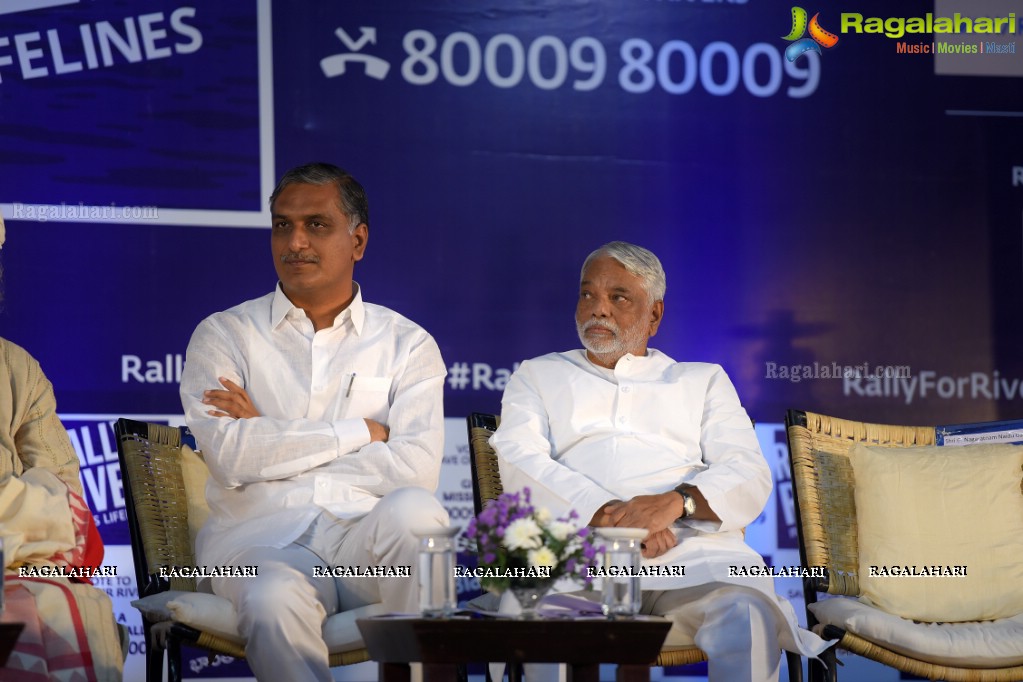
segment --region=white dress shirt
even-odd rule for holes
[[[443,384],[446,371],[436,342],[421,327],[387,308],[363,302],[358,284],[353,302],[335,318],[333,326],[316,331],[303,310],[294,306],[281,290],[208,317],[198,326],[189,343],[180,391],[187,421],[211,471],[206,492],[212,514],[197,538],[197,561],[207,565],[224,564],[240,550],[253,546],[283,547],[296,539],[322,510],[342,519],[356,519],[367,513],[384,494],[407,485],[437,490],[443,447]],[[245,389],[261,417],[245,419],[211,416],[202,400],[204,390],[222,388],[217,377],[226,377]],[[388,442],[372,441],[364,417],[385,424],[390,430]]]

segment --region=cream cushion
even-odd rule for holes
[[[935,664],[962,667],[1009,667],[1023,664],[1023,615],[994,621],[958,623],[918,623],[883,612],[850,598],[834,597],[807,606],[821,623],[835,625],[893,651]]]
[[[197,534],[206,521],[210,513],[205,494],[205,488],[209,473],[208,468],[201,456],[188,445],[182,445],[180,455],[180,462],[185,490],[188,518],[188,527],[190,543],[194,547]]]
[[[166,605],[175,621],[239,644],[244,644],[244,639],[239,633],[237,615],[233,605],[226,599],[211,594],[196,592],[192,593],[180,593]],[[378,603],[341,612],[328,618],[323,624],[323,636],[330,653],[340,653],[363,648],[363,642],[355,620],[380,615],[386,612],[382,604]]]
[[[172,619],[172,615],[166,604],[171,601],[190,592],[177,590],[168,590],[152,595],[131,601],[131,605],[140,611],[140,613],[150,621],[155,623]]]
[[[244,646],[244,639],[239,633],[235,608],[227,599],[208,593],[169,590],[130,602],[152,622],[172,620]],[[186,445],[182,445],[180,459],[187,503],[189,536],[193,547],[196,535],[209,516],[210,511],[205,494],[205,487],[209,475],[208,468],[201,456]],[[372,604],[367,606],[341,612],[328,618],[323,624],[323,636],[330,653],[341,653],[363,648],[364,644],[355,620],[380,615],[386,612],[382,604]]]
[[[953,622],[1002,619],[1023,614],[1023,468],[1023,447],[1008,445],[983,445],[954,447],[885,448],[856,445],[848,453],[855,475],[855,497],[859,544],[859,583],[862,600],[888,612],[914,621]],[[923,577],[871,576],[871,567],[894,567],[964,567],[965,576]]]

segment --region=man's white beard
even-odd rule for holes
[[[581,324],[577,322],[577,333],[584,348],[607,364],[613,364],[631,350],[641,347],[645,340],[644,331],[639,325],[623,332],[617,324],[610,320],[598,320],[592,318]],[[590,338],[584,334],[592,326],[600,326],[609,330],[614,334],[609,338]]]

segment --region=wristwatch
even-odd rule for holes
[[[675,488],[675,490],[683,499],[683,513],[680,519],[683,519],[692,516],[696,513],[696,507],[695,498],[686,491],[689,486],[683,484]]]

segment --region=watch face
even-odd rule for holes
[[[696,510],[695,500],[692,496],[688,494],[684,494],[684,506],[685,516],[688,517],[694,515]]]

